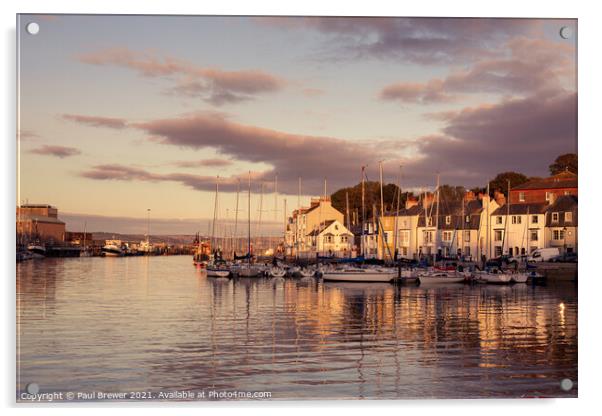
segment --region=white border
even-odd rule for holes
[[[599,54],[602,23],[593,2],[558,1],[532,2],[512,0],[493,2],[463,0],[398,2],[374,0],[368,2],[309,0],[296,2],[252,0],[205,2],[170,1],[76,0],[25,0],[18,3],[0,2],[4,52],[1,67],[4,96],[1,101],[4,131],[1,154],[3,158],[1,224],[3,277],[3,308],[6,313],[2,321],[3,343],[2,347],[3,373],[1,379],[2,404],[12,413],[35,413],[35,408],[14,405],[15,332],[14,221],[16,196],[15,89],[15,13],[108,13],[131,14],[198,14],[365,15],[424,16],[529,17],[566,17],[579,19],[579,145],[581,192],[580,201],[580,217],[579,364],[579,399],[563,400],[503,400],[335,402],[219,403],[180,405],[177,412],[197,415],[203,412],[248,412],[260,414],[300,414],[337,411],[341,407],[345,413],[364,414],[372,408],[384,413],[456,414],[483,414],[492,415],[524,412],[566,415],[586,412],[596,405],[600,375],[600,323],[597,319],[602,308],[599,266],[596,261],[600,254],[596,243],[600,240],[596,221],[600,216],[600,186],[598,182],[602,137],[599,124],[600,75],[602,71]],[[85,413],[106,414],[107,407],[76,407],[62,405],[37,409],[45,414]],[[110,406],[110,413],[125,414],[137,409],[149,414],[166,414],[165,406],[156,404],[151,408]]]

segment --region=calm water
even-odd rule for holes
[[[397,287],[387,284],[323,283],[315,279],[210,279],[194,268],[188,256],[167,257],[52,259],[17,264],[18,372],[17,398],[28,383],[38,383],[41,392],[101,392],[220,391],[271,392],[272,399],[325,398],[417,398],[577,396],[577,289],[571,284],[548,286],[467,286]],[[560,380],[570,378],[576,383],[570,393],[560,389]]]

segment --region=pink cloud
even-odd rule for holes
[[[81,151],[75,148],[71,147],[60,146],[54,145],[44,145],[38,148],[30,150],[30,153],[40,155],[45,155],[52,156],[60,158],[63,158],[81,154]]]
[[[168,56],[163,57],[149,52],[135,52],[125,48],[112,48],[91,53],[79,55],[78,59],[84,63],[101,66],[110,65],[131,69],[146,77],[162,77],[169,78],[175,84],[167,89],[167,93],[199,98],[216,105],[252,99],[260,94],[276,92],[286,86],[286,81],[277,76],[256,69],[231,71],[215,68],[203,67]]]
[[[95,127],[104,127],[118,129],[122,129],[127,127],[127,123],[126,120],[119,118],[102,117],[98,116],[92,116],[72,114],[63,114],[62,117],[63,119]]]

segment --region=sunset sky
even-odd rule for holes
[[[297,206],[297,177],[302,177],[302,202],[307,203],[311,195],[320,195],[326,177],[329,192],[359,182],[361,165],[367,165],[369,179],[378,179],[378,160],[384,160],[385,180],[392,183],[401,164],[403,168],[402,188],[432,187],[438,171],[444,184],[482,186],[498,172],[512,170],[543,177],[554,157],[577,149],[576,20],[492,19],[239,17],[21,15],[19,60],[20,200],[56,205],[69,230],[81,230],[85,220],[89,231],[144,232],[146,209],[150,207],[156,233],[195,233],[212,217],[216,176],[220,176],[220,216],[233,218],[238,180],[246,192],[248,172],[252,172],[252,217],[258,218],[260,183],[265,185],[263,220],[282,222],[283,197],[291,209]],[[24,28],[31,20],[40,24],[39,34],[28,35]],[[274,212],[273,180],[278,175],[278,211]],[[565,40],[558,34],[563,25],[571,28],[574,36]],[[246,197],[240,196],[241,218],[246,218]]]

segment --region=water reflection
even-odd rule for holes
[[[17,265],[17,301],[19,325],[19,389],[31,382],[39,383],[42,391],[155,391],[167,389],[271,391],[273,398],[382,398],[576,396],[577,389],[564,393],[558,385],[563,377],[577,381],[577,294],[574,285],[542,287],[520,286],[465,286],[397,287],[387,284],[323,283],[313,279],[210,279],[192,266],[189,257],[47,259]]]

